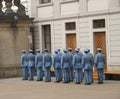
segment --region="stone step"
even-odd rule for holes
[[[98,76],[97,72],[93,72],[93,79],[96,80],[98,79]]]

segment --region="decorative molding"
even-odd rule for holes
[[[51,3],[46,3],[37,5],[37,8],[42,7],[53,6],[53,5],[52,1]]]
[[[60,3],[65,3],[74,2],[78,2],[80,0],[60,0]]]

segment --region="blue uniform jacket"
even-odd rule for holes
[[[78,53],[74,55],[73,58],[73,65],[75,69],[79,69],[83,68],[82,63],[81,65],[82,59],[82,53],[80,56]]]
[[[105,57],[102,53],[98,53],[97,55],[96,53],[95,62],[95,66],[98,68],[104,68],[105,61]]]
[[[35,57],[31,52],[28,56],[28,66],[31,67],[35,66]]]
[[[53,64],[53,67],[56,68],[61,68],[61,56],[59,54],[55,54],[53,57],[53,62],[52,60]]]
[[[92,60],[92,65],[91,63],[92,67],[91,70],[93,68],[94,62],[94,58],[92,53],[88,53]]]
[[[70,51],[68,54],[70,59],[70,67],[73,67],[73,55]]]
[[[92,59],[89,54],[84,54],[82,58],[82,64],[84,69],[91,69],[92,67]]]
[[[52,58],[50,54],[46,53],[45,55],[44,53],[43,60],[44,67],[51,67],[52,63]]]
[[[27,67],[28,65],[28,61],[27,54],[23,54],[21,55],[21,59],[20,63],[21,61],[21,66],[23,67]]]
[[[62,68],[69,68],[70,66],[70,59],[68,54],[63,54],[61,58],[61,62]]]
[[[64,55],[60,52],[57,53],[61,56]]]
[[[38,67],[42,67],[43,65],[43,55],[39,53],[35,56],[35,66]]]

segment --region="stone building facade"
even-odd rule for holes
[[[103,50],[104,55],[105,54],[107,62],[105,67],[107,71],[111,71],[120,72],[120,50],[119,52],[120,46],[120,0],[32,0],[31,3],[31,8],[32,16],[35,17],[34,24],[34,34],[35,48],[40,48],[42,52],[43,48],[48,48],[51,54],[53,54],[55,48],[61,48],[72,47],[73,49],[76,47],[81,49],[82,52],[85,47],[90,48],[92,53],[95,55],[96,53],[96,48],[100,46]]]

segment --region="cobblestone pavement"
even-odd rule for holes
[[[20,80],[23,78],[11,78],[9,79],[1,79],[0,82],[0,99],[120,99],[120,81],[111,81],[106,80],[105,79],[104,84],[97,84],[97,81],[93,81],[95,82],[91,85],[84,85],[84,81],[82,84],[78,85],[74,84],[73,82],[68,84],[58,83],[54,83],[54,78],[52,78],[52,82],[43,82],[45,81],[38,82],[34,80],[35,81],[26,81]]]

